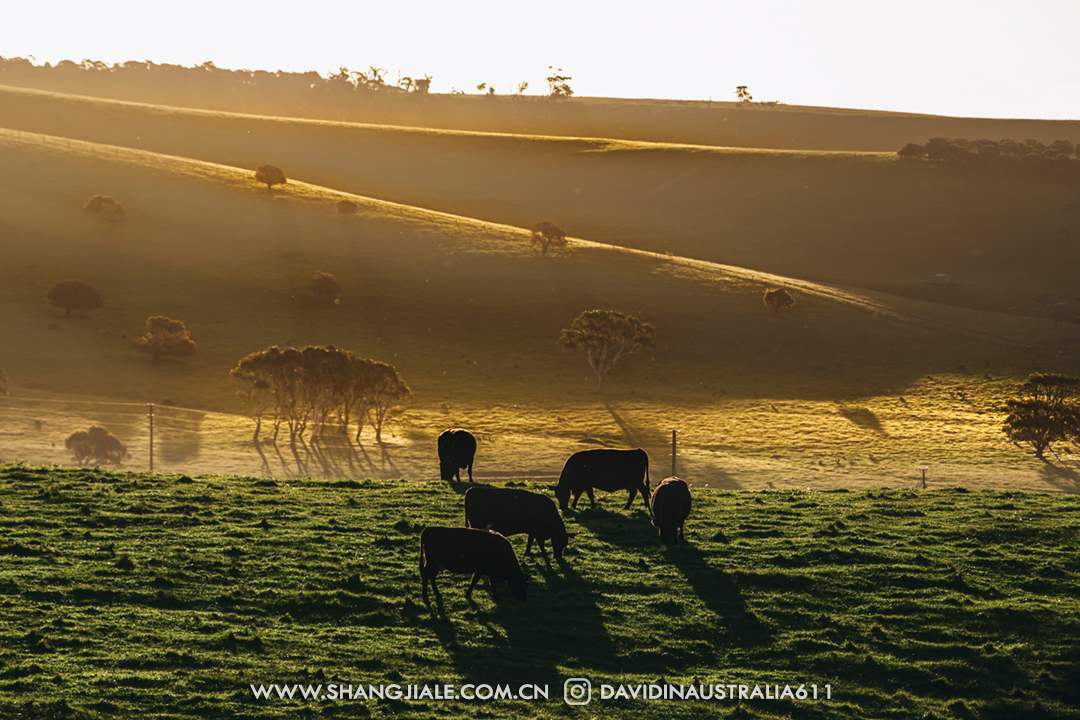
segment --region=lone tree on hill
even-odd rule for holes
[[[348,200],[342,200],[337,202],[335,206],[338,214],[342,216],[343,220],[347,220],[349,216],[357,215],[358,210],[358,206],[355,202]]]
[[[543,221],[533,227],[530,242],[535,247],[541,249],[542,256],[546,257],[546,253],[549,248],[561,249],[567,246],[567,240],[565,232],[558,226],[548,221]]]
[[[792,307],[796,302],[787,291],[783,288],[767,290],[763,297],[764,305],[774,308],[774,316],[778,313],[780,309]]]
[[[560,68],[554,70],[551,76],[547,77],[547,81],[549,85],[549,96],[553,98],[569,98],[573,96],[573,91],[568,83],[573,77],[560,75],[564,71]],[[549,66],[549,70],[553,70],[553,66]]]
[[[147,321],[147,333],[142,337],[133,341],[133,345],[140,350],[149,353],[154,363],[164,358],[175,359],[192,355],[196,349],[196,345],[192,340],[183,322],[163,316],[150,316]]]
[[[98,215],[103,221],[114,222],[122,222],[126,220],[126,214],[122,205],[112,197],[107,195],[93,195],[84,205],[82,208],[83,213]]]
[[[263,165],[256,168],[255,178],[257,182],[266,184],[270,191],[274,185],[281,185],[286,184],[287,179],[283,171],[275,165]]]
[[[334,304],[340,291],[340,285],[332,274],[323,272],[315,272],[312,277],[311,282],[311,290],[317,302],[324,304]]]
[[[635,318],[615,311],[598,309],[584,312],[576,318],[568,329],[563,329],[560,339],[565,348],[582,353],[595,374],[595,389],[598,390],[603,379],[622,357],[639,353],[648,347],[655,347],[654,339],[655,331],[654,327]]]
[[[51,306],[65,308],[65,316],[71,316],[74,310],[91,310],[103,307],[101,296],[97,290],[83,281],[69,279],[61,282],[56,285],[49,291],[47,296],[50,301]]]
[[[1019,387],[1020,395],[1006,401],[1009,412],[1003,426],[1004,433],[1014,442],[1030,444],[1035,451],[1035,456],[1042,460],[1046,449],[1050,448],[1052,443],[1080,436],[1080,406],[1077,402],[1077,396],[1080,392],[1080,379],[1054,373],[1034,373]]]
[[[753,97],[748,90],[748,86],[738,86],[734,92],[739,102],[745,103],[749,103],[753,101]]]
[[[90,464],[99,465],[107,463],[119,466],[122,460],[127,454],[126,448],[117,437],[102,426],[95,425],[86,430],[77,431],[67,438],[64,445],[73,455],[78,465],[86,465]]]

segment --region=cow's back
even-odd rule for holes
[[[571,488],[580,487],[583,483],[608,492],[629,488],[636,485],[645,478],[648,464],[648,454],[640,448],[631,450],[603,449],[584,450],[576,453],[568,460],[566,468],[571,468]]]
[[[453,527],[428,527],[423,530],[420,537],[421,546],[426,563],[434,563],[446,570],[457,573],[494,572],[500,575],[515,570],[521,572],[514,550],[507,539],[501,535],[478,529]]]

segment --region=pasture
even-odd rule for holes
[[[199,477],[10,465],[0,468],[0,713],[6,717],[89,718],[141,715],[159,718],[386,717],[896,718],[901,717],[1068,718],[1080,707],[1076,670],[1080,611],[1077,496],[1003,492],[934,491],[728,492],[696,488],[685,544],[665,550],[641,507],[620,511],[625,494],[600,497],[601,509],[567,513],[568,529],[575,532],[563,564],[521,559],[531,582],[527,604],[516,603],[503,584],[496,604],[481,584],[470,605],[463,598],[468,576],[440,576],[446,614],[423,607],[417,570],[419,531],[426,525],[461,525],[464,484],[405,481],[285,481],[204,475]],[[249,685],[290,684],[464,684],[549,684],[549,701],[438,702],[254,700]],[[599,686],[661,682],[690,683],[831,686],[830,701],[600,701]],[[574,710],[561,702],[564,679],[590,677],[596,691],[589,707]],[[522,554],[524,535],[511,540]]]
[[[63,438],[83,426],[72,415],[106,418],[132,450],[131,467],[146,467],[144,402],[188,409],[162,409],[160,470],[249,474],[435,478],[433,439],[445,427],[466,426],[491,439],[477,467],[481,477],[551,478],[569,453],[584,446],[641,446],[663,459],[672,428],[683,432],[681,472],[694,482],[725,488],[826,487],[913,483],[914,466],[932,464],[932,480],[993,488],[1076,490],[1078,480],[1065,446],[1054,464],[1035,463],[1000,434],[1001,408],[1017,382],[1036,368],[1068,371],[1080,339],[1073,324],[972,311],[577,240],[565,255],[536,258],[522,229],[383,202],[298,182],[268,192],[241,169],[133,150],[8,131],[0,136],[9,173],[1,180],[7,253],[0,292],[0,319],[9,342],[0,355],[14,391],[3,403],[4,460],[64,462]],[[415,393],[408,417],[389,448],[317,453],[281,449],[281,461],[254,447],[227,371],[249,352],[287,345],[330,344],[397,366]],[[622,309],[658,327],[657,350],[625,360],[595,393],[582,357],[559,348],[558,334],[579,312],[598,307]],[[153,363],[129,346],[155,313],[183,320],[200,349],[184,363]],[[44,298],[49,286],[76,275],[99,289],[107,306],[79,319],[64,319]],[[78,210],[85,197],[105,190],[126,202],[128,222],[106,226]],[[319,307],[307,287],[312,272],[333,269],[343,288],[340,306]],[[764,288],[780,283],[794,289],[797,306],[776,316],[760,302]],[[363,211],[345,222],[334,214],[333,203],[345,197],[356,199]],[[104,400],[130,404],[94,406]]]

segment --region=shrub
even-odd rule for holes
[[[150,316],[147,321],[148,332],[142,337],[132,342],[135,347],[151,355],[153,362],[157,362],[164,358],[176,359],[194,354],[196,347],[182,321],[172,319],[162,316]]]
[[[333,303],[337,297],[340,291],[340,287],[333,274],[322,272],[315,272],[311,279],[311,291],[318,302],[329,304]]]
[[[534,246],[542,250],[542,256],[546,256],[546,253],[549,248],[563,248],[567,246],[567,241],[565,232],[555,224],[547,221],[539,223],[533,227],[530,243]]]
[[[64,446],[74,455],[76,462],[80,465],[109,463],[118,466],[127,453],[126,447],[121,443],[119,439],[102,426],[95,425],[86,430],[77,431],[67,438]]]
[[[61,282],[56,285],[49,291],[47,296],[50,301],[51,306],[65,308],[65,313],[68,317],[76,310],[91,310],[103,307],[101,296],[97,290],[83,281],[69,279]]]
[[[778,313],[780,309],[792,307],[795,303],[791,295],[783,288],[767,290],[763,297],[764,305],[774,308],[774,315]]]
[[[283,171],[275,165],[263,165],[256,168],[255,178],[257,182],[266,184],[270,191],[274,185],[281,185],[286,184],[287,179]]]
[[[337,202],[335,206],[338,213],[345,219],[352,215],[356,215],[358,211],[358,206],[355,202],[348,200],[342,200]]]
[[[102,221],[113,222],[122,222],[126,220],[126,214],[122,205],[112,197],[107,195],[94,195],[82,206],[82,212],[97,215]]]

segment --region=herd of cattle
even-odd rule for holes
[[[441,604],[441,597],[435,579],[440,570],[473,575],[465,598],[470,599],[473,590],[483,575],[489,578],[492,596],[496,598],[496,584],[506,580],[515,599],[526,600],[527,582],[514,550],[505,536],[527,534],[526,555],[530,556],[534,540],[546,562],[545,541],[550,542],[555,559],[561,559],[571,537],[576,535],[567,531],[561,515],[551,498],[541,493],[516,489],[476,486],[465,493],[465,527],[427,527],[420,535],[420,570],[424,603],[428,603],[428,583]],[[594,489],[610,492],[627,489],[630,495],[623,509],[629,509],[639,492],[664,545],[677,544],[677,536],[685,539],[684,524],[692,506],[688,484],[675,477],[664,479],[650,495],[648,454],[642,449],[626,450],[594,449],[574,453],[565,464],[553,493],[563,511],[576,506],[581,494],[587,493],[592,507],[596,506]],[[467,469],[470,482],[477,441],[472,434],[462,428],[444,431],[437,440],[441,479],[461,481],[461,469]]]

